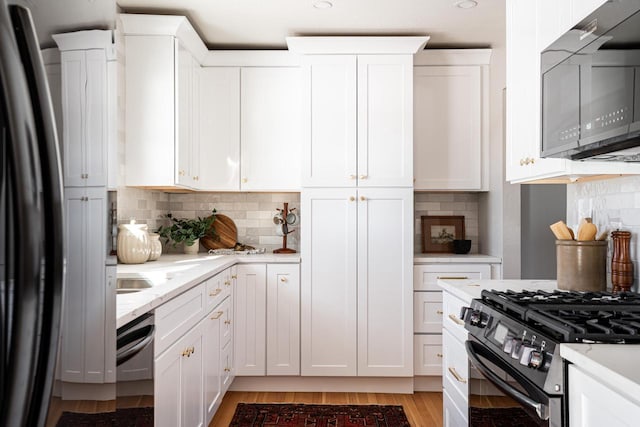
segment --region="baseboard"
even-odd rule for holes
[[[414,391],[427,392],[442,392],[442,376],[415,376],[414,379]]]
[[[236,376],[230,387],[229,391],[268,392],[357,392],[380,393],[412,394],[414,390],[414,377],[302,377],[298,376],[290,377],[254,377]]]
[[[81,383],[60,382],[60,396],[62,400],[81,400],[104,401],[116,400],[116,383],[99,384]]]
[[[133,396],[154,395],[154,380],[138,380],[136,381],[121,381],[116,383],[116,397],[122,397]]]

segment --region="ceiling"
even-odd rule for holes
[[[477,0],[477,7],[470,9],[462,9],[455,6],[456,0],[330,0],[334,7],[327,9],[317,9],[312,5],[318,0],[116,0],[123,13],[177,14],[187,16],[209,49],[286,49],[285,37],[307,35],[431,35],[427,48],[457,47],[462,48],[504,46],[505,30],[505,0]]]

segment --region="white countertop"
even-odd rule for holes
[[[462,280],[444,280],[440,279],[437,283],[441,288],[468,303],[473,299],[480,298],[482,290],[486,289],[489,290],[494,289],[500,291],[512,290],[517,292],[525,290],[537,290],[552,291],[557,289],[557,282],[552,280],[474,280],[470,279]]]
[[[479,254],[463,254],[435,253],[429,254],[414,254],[414,264],[435,263],[483,263],[498,264],[502,262],[501,257]]]
[[[640,358],[640,344],[572,344],[561,344],[560,353],[563,358],[573,363],[592,377],[625,395],[640,404],[640,371],[636,363]]]
[[[158,260],[141,264],[118,264],[117,269],[118,278],[143,278],[153,283],[153,287],[134,293],[116,295],[116,327],[118,328],[147,312],[152,310],[212,276],[237,263],[300,263],[300,254],[213,255],[199,254],[197,255],[163,255]]]

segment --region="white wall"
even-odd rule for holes
[[[592,217],[593,222],[599,229],[613,231],[617,229],[631,232],[631,257],[634,264],[634,281],[633,290],[638,291],[639,280],[640,234],[640,176],[629,176],[619,178],[571,184],[567,186],[567,225],[576,230],[579,220],[584,217]],[[608,272],[607,277],[608,284],[610,287],[610,270],[612,245],[609,239],[607,268]]]
[[[32,14],[41,48],[56,47],[51,35],[53,34],[90,29],[115,29],[116,9],[116,0],[26,0]]]

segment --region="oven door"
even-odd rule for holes
[[[488,424],[482,424],[488,417],[518,419],[518,425],[533,426],[566,427],[565,416],[562,397],[549,395],[532,383],[523,375],[491,350],[471,336],[466,343],[466,351],[472,365],[482,376],[503,393],[507,397],[488,396],[492,394],[489,388],[474,390],[470,390],[469,411],[470,426]]]

